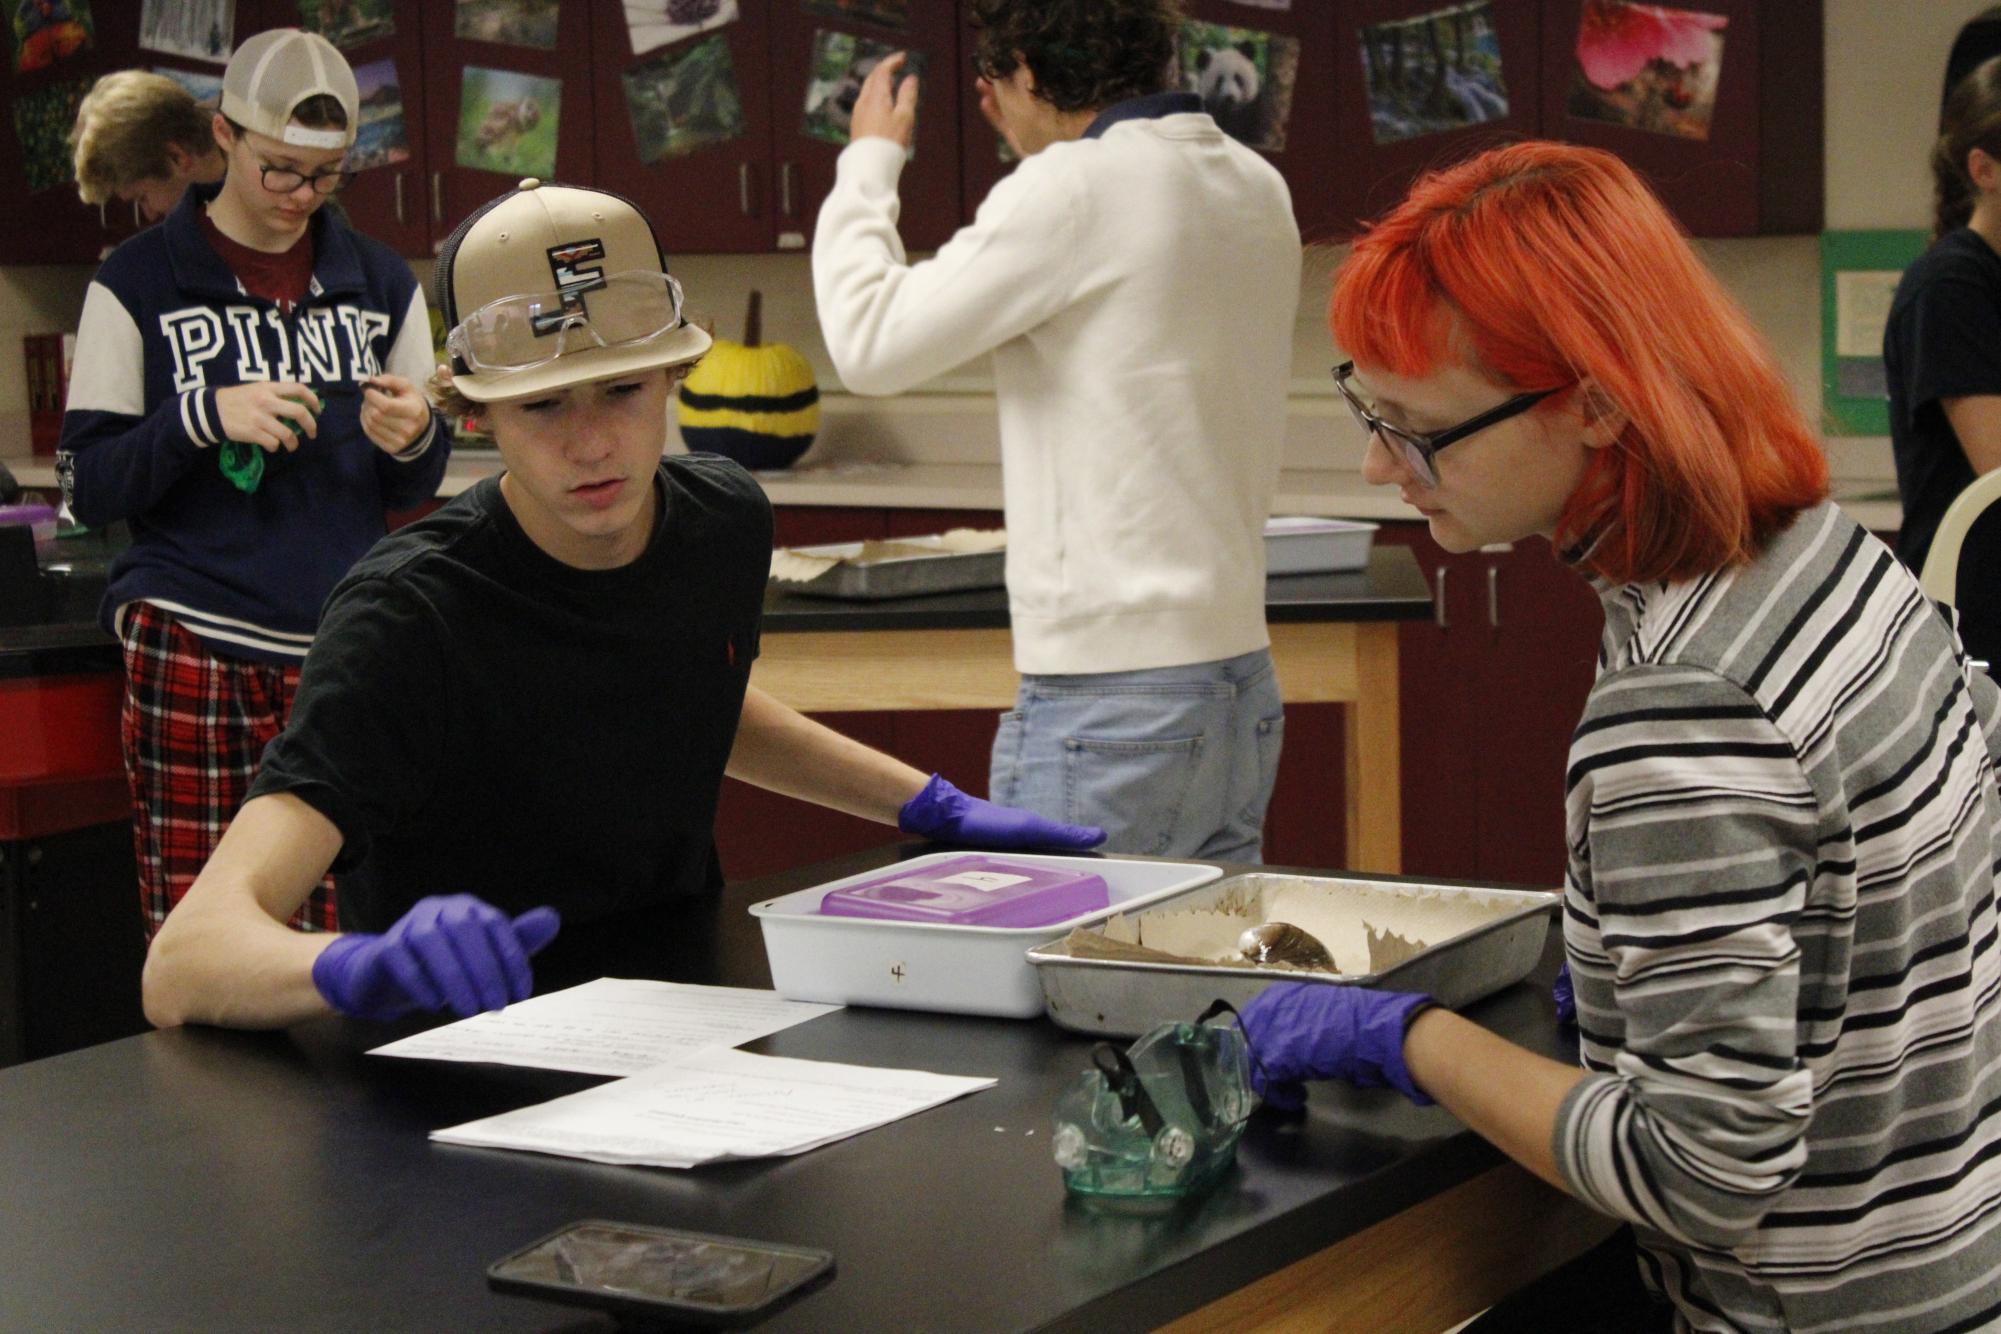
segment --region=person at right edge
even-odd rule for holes
[[[1632,168],[1599,148],[1527,141],[1498,148],[1417,180],[1405,201],[1362,233],[1336,276],[1329,329],[1347,358],[1335,380],[1369,437],[1363,478],[1398,489],[1447,552],[1542,535],[1599,596],[1605,618],[1597,676],[1572,736],[1566,778],[1566,881],[1559,924],[1576,1006],[1578,1062],[1529,1051],[1418,993],[1309,982],[1274,982],[1241,1007],[1255,1087],[1272,1107],[1299,1107],[1312,1079],[1387,1086],[1446,1110],[1528,1171],[1625,1227],[1480,1315],[1465,1334],[1650,1334],[1651,1330],[1928,1334],[2001,1328],[2001,961],[1995,899],[2001,851],[2001,693],[1964,658],[1951,626],[1889,550],[1828,499],[1826,459],[1770,351]],[[1307,1139],[1340,1133],[1340,1107],[1303,1128]]]
[[[1883,353],[1887,371],[1891,432],[1902,517],[1896,553],[1914,572],[1921,571],[1946,509],[1976,477],[2001,466],[2001,57],[1991,57],[1969,71],[1948,94],[1933,155],[1936,239],[1900,280],[1886,326]],[[1971,528],[1961,553],[1961,570],[1980,574],[1959,579],[1955,601],[1960,635],[1970,658],[2001,667],[2001,513]]]
[[[989,796],[1055,820],[1107,828],[1107,851],[1257,862],[1282,740],[1283,712],[1265,625],[1263,529],[1277,483],[1303,253],[1287,187],[1272,165],[1222,132],[1194,94],[1168,90],[1180,13],[1172,0],[973,0],[981,107],[1021,162],[934,257],[911,265],[898,235],[898,183],[912,142],[919,88],[898,54],[880,62],[865,81],[815,234],[812,269],[823,334],[844,385],[858,394],[893,394],[990,352],[999,416],[1013,652],[1021,680],[1015,709],[1002,717],[993,747]]]

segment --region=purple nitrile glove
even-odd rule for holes
[[[1276,1110],[1295,1110],[1304,1104],[1304,1080],[1338,1078],[1357,1085],[1394,1087],[1420,1106],[1433,1102],[1411,1080],[1403,1055],[1404,1035],[1416,1014],[1436,1003],[1428,995],[1383,991],[1341,984],[1288,982],[1269,985],[1240,1010],[1240,1022],[1252,1053],[1253,1090]]]
[[[898,825],[902,831],[938,841],[992,849],[1031,848],[1086,850],[1105,842],[1107,832],[1100,827],[1070,825],[1051,821],[1024,809],[998,805],[962,792],[935,773],[923,789],[899,810]]]
[[[1577,1013],[1573,987],[1570,971],[1566,960],[1560,967],[1553,985],[1552,994],[1555,1004],[1557,1018],[1560,1025],[1575,1026]]]
[[[311,972],[315,987],[335,1010],[358,1019],[389,1020],[413,1011],[449,1009],[464,1018],[530,997],[534,981],[528,958],[555,937],[561,921],[553,908],[537,907],[515,918],[471,895],[429,896],[412,907],[385,933],[345,933],[334,940],[316,959]]]

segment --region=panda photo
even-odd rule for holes
[[[1195,90],[1201,98],[1204,108],[1224,131],[1243,142],[1256,144],[1263,135],[1263,110],[1259,105],[1262,81],[1251,43],[1203,49],[1197,54],[1193,71]]]

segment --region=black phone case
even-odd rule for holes
[[[488,1287],[495,1291],[609,1312],[630,1325],[700,1325],[732,1329],[753,1324],[802,1294],[827,1282],[834,1272],[834,1255],[824,1249],[698,1232],[684,1229],[603,1219],[585,1219],[569,1223],[494,1261],[487,1269]],[[639,1296],[576,1285],[544,1282],[505,1274],[502,1268],[571,1231],[589,1227],[613,1228],[748,1250],[790,1255],[816,1262],[816,1267],[790,1285],[748,1306],[721,1306]]]

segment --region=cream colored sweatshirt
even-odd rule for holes
[[[812,258],[816,298],[827,345],[846,388],[858,394],[894,394],[991,351],[999,414],[1015,665],[1022,673],[1065,674],[1140,670],[1224,659],[1265,646],[1262,528],[1277,484],[1302,251],[1285,182],[1267,162],[1222,133],[1205,113],[1117,121],[1100,138],[1058,143],[1026,159],[988,195],[974,220],[932,258],[910,265],[896,230],[904,152],[887,138],[858,139],[839,156],[836,185],[820,210]]]

